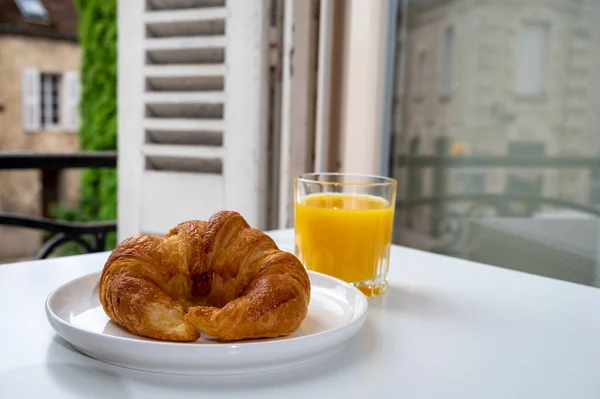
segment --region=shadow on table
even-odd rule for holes
[[[305,364],[276,371],[242,375],[210,376],[193,376],[161,374],[128,369],[103,363],[80,353],[57,335],[50,344],[48,358],[68,358],[64,351],[69,351],[75,356],[83,356],[93,362],[94,366],[61,364],[56,367],[49,365],[49,374],[60,384],[76,394],[87,385],[104,386],[111,388],[102,397],[117,397],[125,399],[129,397],[124,382],[134,382],[159,389],[170,388],[180,390],[200,391],[225,389],[230,390],[241,390],[267,387],[274,389],[292,384],[301,384],[308,380],[330,380],[348,368],[359,368],[355,371],[359,377],[370,356],[379,350],[378,330],[367,320],[361,331],[342,348],[336,352],[322,359]],[[81,397],[90,397],[87,392]]]
[[[383,322],[383,319],[390,317],[400,317],[407,321],[406,317],[423,319],[424,318],[447,319],[454,321],[459,321],[465,319],[471,319],[475,316],[472,312],[466,315],[458,304],[461,298],[454,298],[450,301],[443,293],[435,292],[431,289],[425,290],[419,290],[416,286],[402,285],[390,285],[388,289],[387,293],[379,297],[369,299],[369,307],[373,310],[382,310],[379,312],[370,312],[369,317],[376,317],[379,323]]]
[[[378,297],[369,299],[369,306],[389,310],[398,311],[421,312],[425,310],[431,309],[436,307],[438,303],[435,299],[427,295],[412,288],[402,286],[390,285],[387,292],[383,295]]]
[[[0,374],[0,397],[5,398],[61,397],[96,398],[115,398],[126,399],[132,397],[125,384],[124,377],[120,375],[119,370],[112,369],[99,365],[82,363],[75,358],[73,363],[52,363],[52,359],[65,359],[64,350],[72,352],[76,356],[82,356],[65,341],[57,336],[52,340],[48,350],[48,357],[51,362],[45,365],[32,365],[10,370]],[[46,384],[42,381],[51,379],[56,384]]]
[[[64,389],[68,391],[77,397],[86,398],[115,398],[126,399],[132,397],[125,385],[124,378],[115,370],[108,370],[102,367],[98,367],[79,364],[47,364],[49,376]],[[97,387],[101,389],[93,392],[92,387]]]
[[[49,363],[47,366],[49,376],[62,387],[78,397],[95,398],[100,398],[117,397],[122,399],[126,399],[132,397],[128,391],[123,377],[118,370],[111,369],[102,364],[95,365],[60,363]],[[48,358],[50,359],[59,357],[56,352],[67,350],[75,356],[87,356],[78,351],[62,338],[55,335],[48,349]],[[91,391],[89,387],[102,387],[102,390],[96,391]]]

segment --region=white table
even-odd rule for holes
[[[395,246],[393,250],[389,292],[386,296],[370,301],[369,317],[360,333],[340,351],[320,361],[279,372],[237,377],[190,377],[153,374],[111,366],[79,354],[53,332],[44,314],[44,301],[51,290],[76,277],[99,270],[108,253],[40,261],[0,265],[0,398],[203,398],[313,398],[384,398],[495,399],[536,398],[551,399],[600,398],[600,290],[593,288],[406,249]],[[283,249],[291,250],[291,231],[272,233]]]

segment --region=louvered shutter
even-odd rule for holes
[[[23,130],[28,133],[34,133],[40,131],[40,85],[40,71],[32,68],[27,68],[22,71],[22,118]]]
[[[268,69],[267,48],[268,16],[266,0],[196,0],[127,0],[119,3],[119,239],[141,233],[162,234],[179,222],[191,219],[205,219],[218,210],[231,209],[238,211],[255,227],[264,228],[267,208],[267,77]]]
[[[69,132],[78,132],[80,121],[79,112],[80,90],[80,74],[75,71],[69,71],[64,74],[63,80],[64,82],[63,90],[64,108],[64,128]]]

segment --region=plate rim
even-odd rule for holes
[[[210,350],[220,347],[234,347],[237,349],[242,346],[247,347],[265,345],[275,346],[282,345],[287,345],[293,342],[295,343],[333,333],[340,331],[360,322],[367,317],[369,308],[368,299],[359,289],[341,279],[318,272],[307,270],[310,279],[311,274],[334,281],[339,284],[348,288],[356,293],[362,306],[362,310],[349,321],[347,323],[340,326],[313,334],[296,337],[256,342],[252,340],[242,340],[221,342],[217,346],[213,343],[197,343],[197,341],[185,342],[161,340],[144,337],[139,337],[127,331],[132,337],[124,337],[105,334],[83,328],[68,321],[57,315],[51,308],[50,303],[60,290],[64,289],[66,286],[91,277],[94,275],[101,275],[102,271],[92,272],[67,281],[51,291],[47,296],[45,303],[45,308],[47,317],[67,328],[73,329],[105,339],[142,345],[146,344],[182,348],[197,347],[214,348]],[[52,326],[56,333],[63,337],[56,328]]]

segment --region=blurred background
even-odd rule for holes
[[[34,1],[28,0],[0,0],[0,216],[0,262],[34,258],[45,243],[56,235],[57,231],[46,231],[40,228],[20,228],[6,225],[12,220],[5,220],[9,216],[29,216],[29,219],[16,224],[24,225],[36,218],[85,221],[116,220],[116,170],[82,169],[74,166],[96,166],[97,162],[77,159],[76,154],[86,151],[116,149],[117,89],[116,85],[117,39],[116,1],[85,1],[76,4],[71,0]],[[83,252],[81,246],[68,243],[53,255]]]
[[[181,220],[206,217],[224,208],[239,210],[253,226],[266,230],[293,227],[293,177],[309,171],[335,171],[387,175],[398,179],[394,242],[410,247],[591,286],[600,286],[599,250],[600,160],[600,76],[595,71],[600,55],[600,0],[151,0],[0,0],[0,262],[109,250],[121,239],[139,233],[162,234]]]

